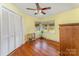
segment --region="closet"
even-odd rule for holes
[[[79,56],[79,24],[63,24],[59,26],[60,32],[60,51],[61,49],[60,54],[62,56]]]
[[[0,8],[0,55],[5,56],[3,55],[7,55],[17,48],[21,46],[23,43],[23,31],[22,24],[22,20],[21,16],[12,11],[8,9],[3,6]]]

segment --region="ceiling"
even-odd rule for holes
[[[46,12],[46,15],[41,14],[35,15],[34,16],[35,11],[33,10],[28,10],[25,8],[36,8],[36,5],[33,3],[15,3],[16,6],[20,8],[20,9],[24,11],[24,13],[25,13],[31,16],[35,17],[39,17],[40,18],[49,16],[57,14],[62,12],[67,11],[71,9],[79,7],[79,4],[75,3],[39,3],[41,7],[41,8],[46,7],[51,7],[51,9],[49,10],[43,11]]]

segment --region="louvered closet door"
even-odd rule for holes
[[[14,28],[15,30],[14,25],[14,13],[9,11],[8,10],[9,18],[9,53],[13,51],[15,48],[15,37],[14,32],[15,34]]]
[[[1,8],[0,10],[0,56],[1,54]]]
[[[23,43],[23,30],[22,23],[22,19],[19,15],[19,33],[20,41],[20,45],[24,44]]]
[[[22,35],[21,32],[22,34],[21,27],[22,29],[21,25],[22,26],[21,22],[20,18],[21,20],[20,16],[16,15],[15,16],[14,22],[15,24],[15,29],[16,41],[16,47],[17,49],[20,45],[21,47],[22,41]]]
[[[2,22],[0,22],[1,24],[1,28],[0,26],[1,30],[0,42],[1,46],[0,47],[1,55],[7,55],[15,49],[21,46],[23,42],[22,39],[23,39],[22,32],[22,21],[21,16],[20,16],[13,12],[5,8],[2,8],[1,13],[2,13],[1,17],[2,17],[0,21]]]
[[[9,32],[8,34],[9,30],[9,25],[8,27],[9,24],[8,13],[3,7],[2,12],[2,18],[1,31],[1,55],[7,55],[8,53],[8,48],[9,48],[8,44],[9,42],[8,43],[9,37]]]

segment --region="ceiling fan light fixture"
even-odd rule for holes
[[[35,11],[35,15],[38,14],[42,15],[42,10],[37,11],[36,9]]]
[[[50,9],[51,9],[51,7],[47,7],[41,8],[39,4],[40,3],[35,3],[37,8],[36,9],[30,8],[26,8],[29,10],[35,10],[35,13],[33,14],[37,15],[38,14],[43,15],[47,14],[43,11]]]

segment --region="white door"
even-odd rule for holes
[[[2,15],[0,19],[1,22],[0,23],[1,26],[0,27],[1,31],[0,36],[0,54],[3,55],[7,55],[15,49],[22,45],[23,41],[22,42],[23,37],[22,32],[23,31],[22,28],[22,21],[21,16],[20,16],[13,12],[5,8],[1,8],[3,9],[1,11]]]
[[[22,44],[22,38],[23,40],[22,35],[22,21],[21,17],[18,16],[18,32],[17,32],[19,36],[19,42],[15,42],[19,44],[20,47]]]
[[[0,56],[1,54],[1,8],[0,10]]]
[[[15,29],[14,26],[14,13],[9,11],[8,10],[9,18],[9,53],[12,52],[15,48],[15,42],[14,29]]]
[[[15,35],[16,39],[16,47],[17,49],[20,45],[21,47],[23,37],[22,39],[22,28],[21,17],[18,15],[16,15],[14,20],[16,21],[14,21],[15,25],[15,33],[16,37]]]
[[[20,43],[22,46],[23,42],[23,25],[22,27],[23,24],[21,16],[20,18],[19,22],[20,20],[20,26],[19,24],[20,28]]]
[[[1,22],[2,20],[1,29],[1,55],[7,55],[8,53],[8,47],[9,49],[8,45],[9,33],[8,34],[9,30],[9,26],[7,25],[9,25],[8,21],[9,23],[8,16],[8,12],[4,9],[2,9],[2,18]]]

